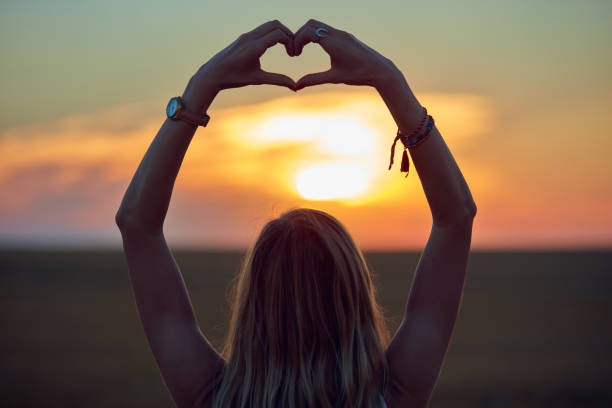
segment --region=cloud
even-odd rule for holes
[[[397,129],[383,102],[374,91],[299,94],[258,103],[212,110],[210,126],[196,133],[179,174],[166,222],[165,235],[176,245],[223,247],[244,247],[250,245],[265,222],[286,209],[303,206],[329,211],[343,221],[358,243],[369,248],[419,248],[425,244],[431,220],[422,188],[414,170],[406,180],[395,166],[392,172],[387,171],[390,145]],[[48,122],[9,129],[0,133],[0,153],[4,159],[0,166],[0,242],[79,243],[120,243],[114,222],[114,215],[133,174],[164,119],[157,108],[132,104],[85,115],[76,115]],[[420,94],[420,100],[434,116],[470,187],[479,207],[478,227],[473,239],[476,246],[501,246],[518,242],[560,242],[582,226],[594,224],[586,216],[578,222],[560,223],[556,217],[538,217],[533,208],[545,208],[554,197],[544,197],[536,204],[524,197],[509,201],[504,185],[508,167],[490,165],[490,160],[497,155],[490,137],[499,126],[494,106],[489,99],[477,94]],[[365,193],[358,197],[328,201],[309,201],[298,195],[294,177],[306,167],[336,160],[352,161],[368,168],[372,181]],[[579,202],[568,202],[553,212],[569,219],[579,209],[586,212],[596,205],[587,198]],[[594,239],[601,241],[602,234],[593,230]],[[549,231],[558,231],[554,240]]]

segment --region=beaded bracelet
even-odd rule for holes
[[[410,137],[417,136],[418,132],[423,126],[428,116],[427,114],[427,110],[424,106],[423,109],[423,117],[419,125],[406,137]],[[389,170],[391,169],[394,159],[395,146],[398,139],[401,139],[403,135],[401,133],[399,127],[397,133],[397,134],[392,146],[391,151]]]
[[[422,123],[426,120],[428,120],[423,133],[419,134],[417,133],[423,128],[422,124],[414,131],[408,135],[401,134],[399,130],[391,148],[391,156],[389,170],[391,169],[393,162],[395,146],[399,138],[404,146],[400,172],[406,172],[406,177],[408,176],[409,168],[409,161],[407,152],[407,148],[411,148],[416,146],[426,140],[430,134],[434,124],[434,120],[432,116],[426,114],[426,109],[425,111],[425,117]]]

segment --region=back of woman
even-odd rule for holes
[[[452,335],[462,294],[476,208],[464,178],[427,110],[419,104],[402,74],[391,61],[346,32],[312,19],[294,34],[278,21],[268,22],[243,35],[204,64],[190,80],[182,96],[169,100],[166,119],[148,150],[126,192],[116,219],[121,232],[133,290],[142,324],[167,387],[178,407],[248,408],[253,407],[326,407],[365,408],[426,407],[433,391]],[[267,223],[246,259],[236,284],[231,324],[224,351],[218,353],[200,331],[182,276],[163,235],[163,224],[178,171],[196,129],[209,123],[205,113],[218,93],[224,89],[259,84],[283,86],[295,90],[326,83],[372,86],[377,90],[399,128],[394,141],[400,140],[404,146],[400,171],[409,172],[409,150],[429,204],[433,221],[430,235],[417,267],[402,322],[390,342],[365,259],[343,226],[331,215],[312,209],[294,209]],[[261,70],[259,58],[273,44],[283,43],[289,56],[298,56],[308,42],[316,42],[331,56],[330,70],[304,76],[296,83],[285,75]]]
[[[374,296],[374,286],[362,255],[347,232],[335,218],[321,211],[296,208],[267,224],[254,247],[247,257],[237,283],[232,320],[224,356],[228,361],[216,390],[215,406],[333,407],[337,406],[366,407],[379,407],[387,369],[384,352],[389,340],[383,318]]]

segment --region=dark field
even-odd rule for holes
[[[612,252],[589,252],[477,253],[471,255],[463,301],[451,346],[431,402],[431,407],[612,407]],[[117,251],[24,251],[0,250],[0,407],[170,407],[172,402],[162,382],[140,325],[133,301],[123,254]],[[216,346],[222,341],[229,313],[226,298],[230,281],[240,265],[242,253],[175,252],[175,256],[184,274],[203,331]],[[366,257],[376,276],[381,301],[392,321],[392,331],[399,323],[419,253],[367,253]]]

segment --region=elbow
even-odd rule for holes
[[[115,222],[120,231],[124,232],[125,231],[129,231],[133,230],[140,229],[142,224],[137,218],[135,214],[131,211],[126,210],[121,207],[117,212],[115,216]]]
[[[474,201],[472,200],[470,200],[467,210],[468,212],[468,214],[472,219],[475,218],[475,217],[477,213],[477,207]]]
[[[464,218],[470,219],[474,219],[477,213],[477,207],[475,202],[470,191],[468,189],[466,194],[463,200],[463,205],[461,206],[463,209],[462,214]]]
[[[128,226],[133,223],[130,219],[129,215],[124,211],[120,208],[115,215],[115,222],[118,228],[122,231],[128,229]]]
[[[476,214],[476,206],[475,205],[467,207],[457,214],[454,218],[450,223],[450,225],[458,226],[467,228],[471,230]]]
[[[476,216],[477,212],[477,207],[472,195],[468,188],[466,197],[465,198],[465,208],[468,215],[470,217],[473,219]]]
[[[433,220],[434,226],[443,228],[452,227],[459,227],[462,229],[471,229],[477,212],[476,204],[471,200],[463,205],[455,207],[451,212],[444,214],[434,214]]]
[[[139,233],[153,235],[161,233],[163,229],[163,222],[145,222],[139,214],[134,212],[123,209],[119,209],[115,216],[115,222],[122,234],[131,233]]]
[[[472,225],[472,224],[477,212],[477,208],[475,202],[471,199],[465,206],[462,211],[460,211],[456,219],[461,223]]]

